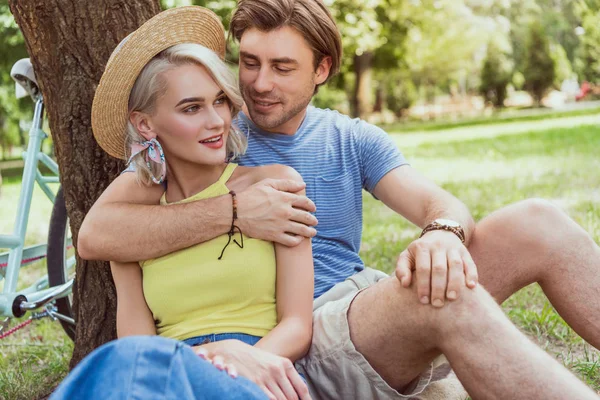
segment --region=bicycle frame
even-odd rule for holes
[[[0,316],[12,317],[19,316],[21,310],[14,310],[15,299],[25,297],[30,304],[50,301],[54,298],[62,297],[70,294],[70,287],[66,290],[69,283],[61,286],[62,291],[55,288],[48,288],[48,279],[46,275],[27,288],[16,292],[18,278],[23,259],[28,260],[36,260],[42,258],[46,255],[46,244],[35,245],[24,248],[25,237],[27,228],[34,186],[36,181],[49,199],[54,203],[55,195],[48,185],[50,183],[59,183],[59,173],[58,166],[55,161],[41,151],[43,140],[47,138],[47,134],[43,130],[43,121],[44,105],[41,96],[36,102],[33,120],[29,133],[29,141],[27,150],[23,155],[25,162],[22,183],[13,235],[0,235],[0,248],[9,248],[7,268],[0,268],[0,279],[5,279],[3,291],[0,295]],[[43,176],[38,167],[40,161],[52,172],[53,176]],[[0,262],[6,257],[6,253],[0,255]]]

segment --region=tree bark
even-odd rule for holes
[[[354,116],[362,118],[372,111],[372,63],[374,55],[372,52],[366,52],[360,55],[355,55],[353,62],[355,77],[355,86],[352,104],[353,112]]]
[[[77,243],[78,230],[86,213],[105,188],[123,167],[123,163],[105,154],[93,138],[91,127],[91,108],[94,92],[111,52],[124,37],[160,11],[159,0],[9,0],[10,9],[23,33],[28,51],[44,98],[51,131],[73,237],[73,243]],[[74,311],[77,324],[74,351],[70,366],[74,367],[80,360],[97,347],[116,337],[116,295],[108,262],[84,261],[77,256],[76,281],[74,288]]]

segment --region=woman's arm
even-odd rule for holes
[[[151,312],[147,305],[143,292],[142,279],[142,271],[139,263],[125,263],[111,262],[111,270],[117,293],[117,336],[120,338],[127,336],[138,335],[156,335],[156,329],[153,317]]]
[[[294,361],[302,357],[309,349],[312,337],[312,314],[314,287],[314,270],[311,243],[310,239],[306,239],[294,248],[275,243],[276,263],[277,267],[276,292],[276,301],[278,320],[277,326],[258,342],[255,346],[262,349]],[[268,175],[279,178],[291,179],[302,181],[301,176],[292,168],[280,165],[262,167]]]
[[[256,344],[257,347],[294,361],[304,356],[310,347],[312,336],[312,317],[314,282],[314,271],[310,239],[305,239],[301,244],[292,248],[277,244],[275,245],[277,265],[277,281],[276,296],[278,320],[278,325]]]

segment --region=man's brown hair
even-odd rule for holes
[[[327,80],[338,72],[341,64],[342,51],[341,38],[336,25],[330,13],[321,0],[240,0],[231,20],[229,35],[239,42],[244,32],[248,29],[255,28],[264,32],[269,32],[285,26],[290,26],[297,30],[307,42],[313,51],[315,71],[324,57],[331,57],[332,64]]]

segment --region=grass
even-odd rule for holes
[[[464,126],[441,130],[424,129],[392,136],[413,166],[448,190],[458,195],[471,209],[477,220],[502,206],[530,197],[544,197],[560,205],[600,243],[600,129],[592,123],[600,121],[593,115],[587,114],[546,120],[529,120],[487,125]],[[0,399],[35,399],[47,395],[66,373],[72,345],[57,323],[45,320],[37,322],[0,342]],[[600,392],[600,353],[584,343],[555,312],[538,286],[534,285],[521,290],[502,305],[509,317],[536,342],[596,390]],[[390,272],[393,268],[397,255],[418,235],[418,230],[365,193],[364,228],[361,254],[366,264]],[[6,179],[0,193],[0,232],[9,232],[19,188],[18,180]],[[50,209],[41,192],[37,191],[34,196],[33,215],[30,220],[32,235],[27,239],[32,243],[44,240]],[[44,270],[42,263],[29,271],[32,276]]]
[[[596,115],[600,113],[600,107],[590,108],[577,110],[563,111],[554,111],[550,109],[536,109],[528,111],[520,110],[516,111],[509,109],[495,113],[491,116],[486,116],[471,118],[462,118],[458,120],[446,119],[448,118],[424,122],[419,121],[394,123],[383,127],[388,131],[399,131],[403,132],[424,131],[435,131],[451,129],[462,127],[471,127],[480,125],[503,124],[509,122],[515,122],[536,121],[568,117],[591,115]]]
[[[13,400],[37,399],[46,397],[68,372],[68,364],[72,351],[73,345],[58,323],[45,318],[35,322],[4,339],[0,339],[0,399]],[[52,204],[36,185],[32,201],[26,245],[29,245],[46,241]],[[4,179],[0,192],[0,233],[4,234],[12,232],[20,189],[20,179],[13,177]],[[25,267],[20,272],[18,288],[26,287],[47,272],[45,260]],[[5,281],[1,280],[0,291]],[[15,326],[16,322],[12,320],[11,327]]]

